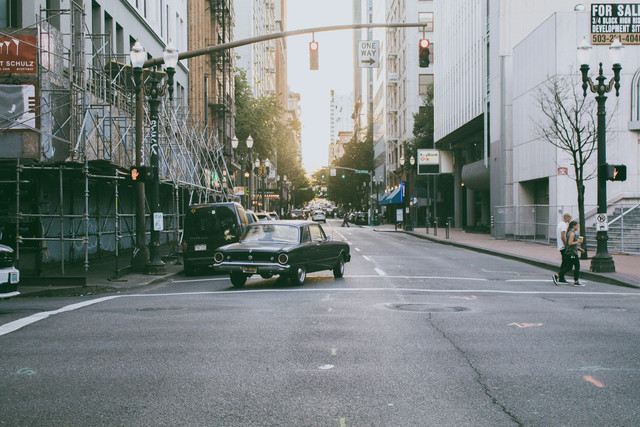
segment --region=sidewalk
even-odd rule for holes
[[[445,228],[438,228],[437,235],[432,227],[427,235],[424,227],[405,232],[400,230],[395,231],[392,223],[373,227],[374,231],[387,232],[399,232],[409,234],[416,237],[454,246],[460,247],[524,262],[550,270],[549,278],[551,282],[551,274],[558,271],[560,263],[560,256],[556,246],[528,241],[506,240],[495,239],[490,234],[470,233],[460,229],[451,229],[447,240]],[[609,284],[627,287],[640,288],[640,255],[612,254],[614,260],[616,273],[596,273],[589,271],[591,260],[582,260],[580,274],[582,278],[600,281]],[[589,255],[595,254],[595,247],[589,250]]]

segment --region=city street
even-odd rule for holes
[[[378,426],[461,425],[487,426],[610,425],[640,425],[639,291],[585,280],[585,288],[553,286],[549,270],[511,260],[423,240],[401,233],[376,231],[368,227],[340,227],[342,220],[329,219],[324,229],[333,240],[347,240],[353,256],[340,280],[328,271],[310,274],[301,288],[252,276],[243,289],[233,289],[227,275],[177,276],[171,281],[123,292],[81,297],[24,298],[0,301],[0,411],[6,425],[41,425]]]

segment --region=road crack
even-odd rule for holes
[[[485,394],[495,406],[499,407],[502,412],[506,415],[518,426],[524,426],[523,422],[519,420],[516,416],[493,395],[489,387],[486,383],[482,374],[474,365],[468,354],[463,350],[442,330],[432,321],[432,316],[430,313],[427,319],[428,323],[448,341],[452,346],[462,357],[466,362],[469,367],[476,375],[476,381],[481,387]]]

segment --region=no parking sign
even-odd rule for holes
[[[598,213],[596,216],[596,231],[608,231],[608,221],[607,214],[605,213]]]

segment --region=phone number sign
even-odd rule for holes
[[[620,38],[621,44],[640,44],[640,4],[622,3],[595,3],[590,6],[591,10],[591,43],[596,45],[611,44],[616,38]]]

